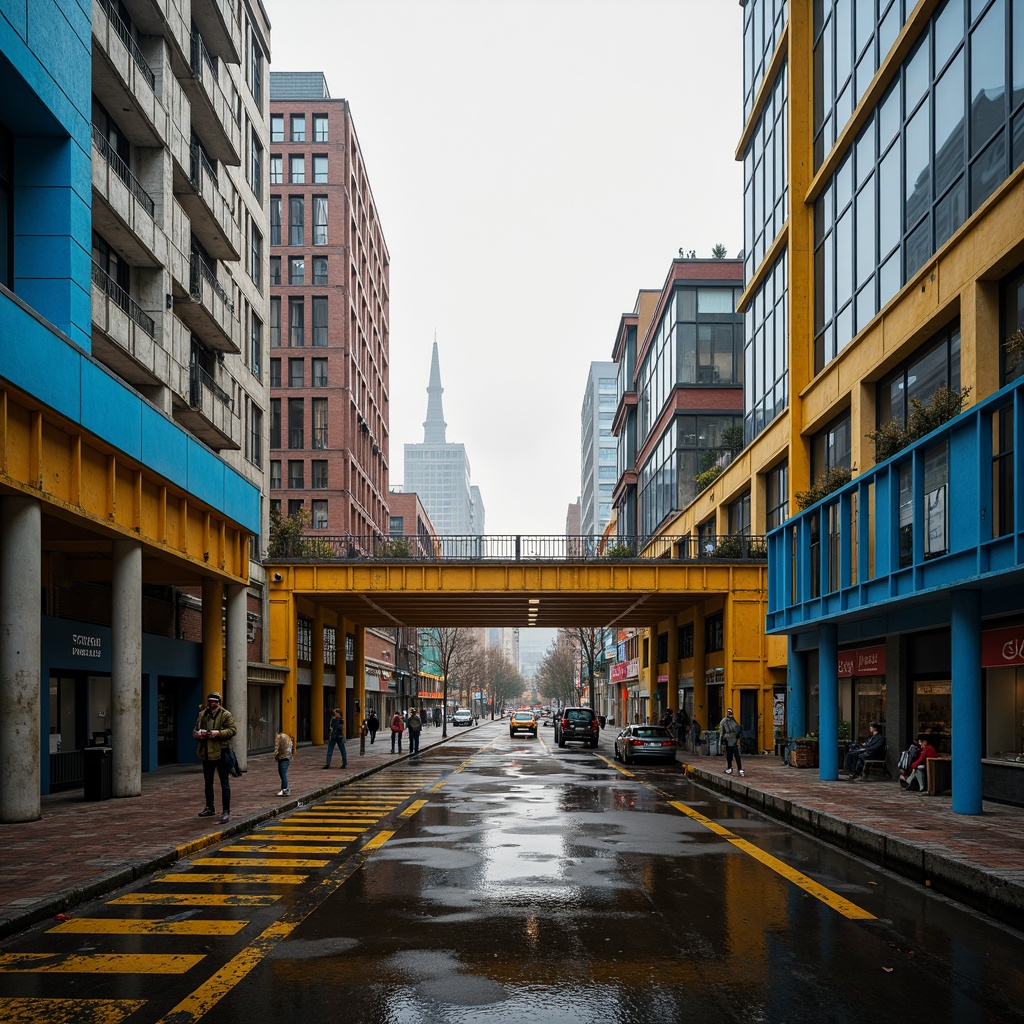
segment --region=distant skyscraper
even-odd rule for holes
[[[404,491],[417,493],[439,536],[481,536],[484,531],[484,510],[479,488],[471,486],[469,461],[464,444],[447,441],[442,405],[443,388],[441,384],[437,343],[434,341],[428,390],[427,418],[424,422],[424,440],[422,444],[406,444],[404,448]]]
[[[610,519],[612,511],[612,498],[617,476],[617,443],[611,432],[617,401],[617,363],[610,361],[595,361],[591,365],[582,406],[581,419],[581,490],[579,502],[579,533],[584,536],[602,534]]]

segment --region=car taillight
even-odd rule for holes
[[[568,728],[569,722],[568,717],[562,719],[560,724],[562,729]]]
[[[642,746],[644,741],[640,739],[634,738],[630,738],[630,745],[637,746]]]

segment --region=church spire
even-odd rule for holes
[[[433,346],[429,384],[427,390],[428,394],[427,417],[423,424],[424,428],[424,444],[446,444],[446,424],[443,416],[442,401],[443,388],[441,382],[436,337]]]

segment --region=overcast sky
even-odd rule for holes
[[[736,0],[301,0],[264,0],[271,20],[272,71],[324,71],[331,96],[349,101],[390,255],[390,473],[392,485],[403,482],[404,444],[422,442],[432,342],[438,340],[447,440],[466,444],[474,483],[482,490],[488,534],[563,533],[567,507],[580,493],[580,413],[590,362],[610,359],[620,314],[631,311],[640,288],[660,288],[680,247],[706,257],[719,241],[733,257],[742,246],[742,167],[733,157],[742,126],[741,8]]]

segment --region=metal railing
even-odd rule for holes
[[[212,270],[198,253],[193,252],[190,259],[190,293],[198,302],[203,300],[202,284],[205,280],[215,294],[220,297],[232,313],[234,312],[234,304]]]
[[[767,561],[767,548],[764,536],[720,535],[698,539],[692,536],[654,538],[546,535],[450,535],[427,538],[419,536],[326,536],[319,534],[289,539],[280,543],[272,537],[269,558],[309,558],[319,560],[360,560],[373,559],[397,561],[513,561],[580,562],[644,561],[652,558],[689,561]]]
[[[147,193],[124,160],[115,150],[98,126],[92,125],[93,141],[95,146],[117,176],[128,188],[134,197],[152,218],[155,212],[155,202]]]
[[[219,385],[215,381],[210,373],[200,366],[193,364],[190,368],[190,403],[193,408],[202,409],[202,394],[204,389],[208,390],[213,396],[233,412],[233,397]]]
[[[104,11],[110,23],[130,54],[133,60],[142,72],[152,89],[155,89],[155,75],[142,53],[131,32],[130,27],[126,25],[109,0],[100,0],[100,6]]]
[[[98,287],[138,325],[151,338],[155,337],[155,321],[147,314],[143,310],[124,288],[120,285],[99,265],[93,262],[92,267],[92,281]]]
[[[194,76],[202,81],[204,77],[204,65],[208,68],[213,81],[218,82],[219,76],[216,61],[209,52],[202,38],[198,33],[194,32],[191,38],[191,69]]]
[[[190,181],[197,194],[202,195],[203,189],[202,172],[205,171],[215,187],[219,192],[219,182],[216,169],[200,146],[193,142],[190,146]]]

